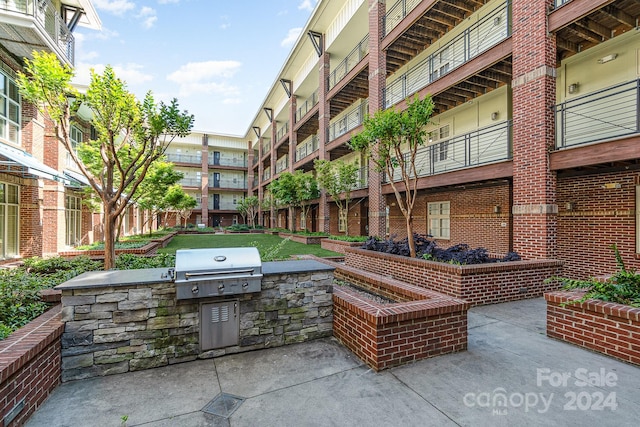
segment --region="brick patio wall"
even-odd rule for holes
[[[323,239],[320,244],[322,249],[324,249],[344,254],[345,252],[345,248],[359,248],[363,246],[363,242],[350,242],[328,239]]]
[[[28,324],[0,342],[0,425],[7,427],[23,425],[32,413],[36,411],[60,382],[61,364],[61,350],[60,339],[64,326],[60,317],[61,306],[58,304]]]
[[[345,255],[346,265],[422,287],[470,302],[474,306],[538,297],[549,291],[557,290],[559,285],[555,283],[543,283],[546,278],[559,275],[562,267],[562,262],[555,260],[542,260],[520,261],[474,265],[454,265],[354,248],[347,248]]]
[[[640,308],[634,308],[624,305],[595,300],[588,300],[582,303],[562,305],[580,298],[583,294],[579,292],[567,292],[563,291],[546,293],[545,298],[547,305],[547,336],[554,338],[613,357],[626,362],[640,365]]]

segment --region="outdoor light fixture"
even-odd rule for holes
[[[612,54],[608,55],[601,58],[596,61],[600,64],[602,64],[615,60],[618,56],[617,52]]]
[[[499,205],[495,205],[493,208],[493,212],[497,214],[499,214],[501,211],[501,207]]]
[[[491,120],[495,121],[496,120],[497,120],[499,116],[499,112],[492,112],[491,115]]]
[[[566,204],[565,202],[565,209],[568,211],[573,211],[575,208],[575,203],[571,202],[567,202]]]
[[[573,83],[568,86],[568,92],[571,94],[577,93],[579,89],[579,83],[575,82],[577,83]]]

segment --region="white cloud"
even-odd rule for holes
[[[301,10],[305,10],[312,11],[315,5],[316,2],[317,4],[317,0],[304,0],[298,5],[298,9]]]
[[[222,24],[220,25],[220,29],[225,30],[232,26],[231,25],[230,21],[229,23],[229,17],[226,15],[224,15],[220,17]]]
[[[223,104],[227,105],[238,104],[242,103],[242,99],[238,98],[227,98],[223,100]]]
[[[126,12],[135,8],[135,4],[127,0],[93,0],[94,6],[98,9],[120,16],[126,13]]]
[[[138,85],[153,80],[153,75],[144,73],[144,69],[143,65],[134,63],[128,63],[126,64],[117,64],[112,66],[117,77],[126,82],[128,86]],[[90,70],[92,69],[99,74],[103,73],[106,65],[99,63],[94,63],[82,62],[76,65],[74,82],[77,83],[87,85],[90,83]]]
[[[287,35],[281,42],[281,46],[286,47],[290,46],[294,44],[298,38],[303,28],[299,27],[298,28],[294,28],[290,29]]]
[[[227,60],[225,61],[209,61],[188,63],[182,66],[177,70],[166,76],[167,80],[177,83],[179,87],[180,96],[188,96],[195,93],[214,93],[223,94],[230,97],[240,92],[236,87],[225,81],[234,76],[242,64],[239,61]]]
[[[145,6],[144,6],[136,16],[137,18],[141,19],[144,28],[149,29],[154,25],[157,20],[157,17],[155,9]]]
[[[158,3],[161,4],[180,3],[180,0],[158,0]]]

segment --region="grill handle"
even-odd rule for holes
[[[248,273],[252,275],[254,274],[254,269],[245,269],[243,270],[232,270],[220,271],[220,270],[205,272],[199,272],[185,273],[185,279],[187,280],[191,277],[210,276],[225,275],[243,273]]]

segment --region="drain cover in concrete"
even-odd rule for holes
[[[227,418],[244,402],[244,398],[224,393],[221,393],[206,405],[201,411],[211,414]]]

